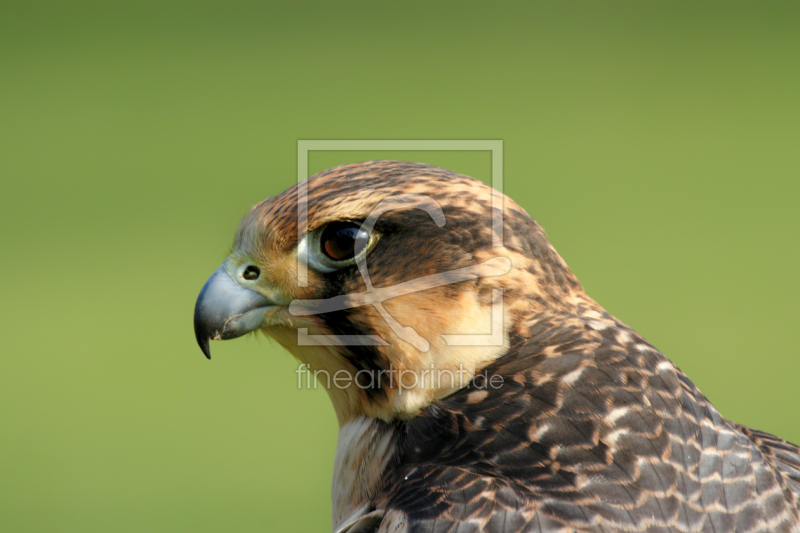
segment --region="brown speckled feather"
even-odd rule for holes
[[[459,391],[405,425],[396,465],[376,499],[377,506],[406,512],[411,531],[493,531],[506,533],[528,531],[798,531],[800,449],[782,440],[727,422],[679,370],[635,333],[607,315],[599,316],[534,316],[537,333],[527,339],[517,339],[510,352],[486,369],[507,378],[498,391],[473,384],[488,393],[471,402],[471,390]]]
[[[307,179],[309,232],[335,221],[363,221],[382,200],[406,193],[434,199],[448,220],[441,228],[422,210],[419,198],[406,197],[379,218],[374,229],[379,238],[365,257],[374,287],[390,287],[425,276],[477,265],[495,257],[508,258],[513,268],[506,274],[483,277],[385,300],[385,307],[402,326],[410,326],[431,343],[429,351],[419,351],[398,337],[371,305],[307,316],[276,315],[262,330],[276,339],[312,370],[370,372],[387,369],[468,368],[468,386],[449,384],[402,391],[383,380],[365,388],[329,391],[340,425],[333,489],[335,530],[343,532],[644,532],[800,532],[800,449],[776,437],[726,421],[682,372],[646,341],[591,300],[536,223],[513,200],[503,197],[503,246],[494,246],[492,198],[498,193],[476,180],[428,165],[391,161],[375,161],[334,168]],[[307,287],[296,283],[298,187],[256,205],[240,224],[232,257],[240,263],[250,261],[261,266],[263,294],[280,294],[284,301],[352,297],[367,288],[355,265],[328,272],[310,268]],[[441,340],[441,334],[472,333],[490,321],[493,293],[502,290],[503,340],[498,346],[455,348]],[[372,346],[310,346],[297,343],[297,328],[324,335],[373,335],[387,342]],[[491,386],[490,378],[501,379],[501,386]]]

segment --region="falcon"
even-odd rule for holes
[[[254,206],[239,224],[231,254],[203,286],[195,307],[194,326],[200,349],[210,358],[209,340],[230,339],[258,330],[275,339],[301,362],[300,374],[325,386],[338,418],[339,430],[332,487],[333,529],[337,533],[376,532],[800,532],[800,448],[775,436],[726,420],[683,373],[653,346],[590,298],[534,220],[519,205],[478,180],[428,165],[395,161],[373,161],[332,168]]]

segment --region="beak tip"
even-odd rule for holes
[[[209,342],[208,338],[197,336],[197,342],[202,351],[206,358],[210,360],[211,358]]]
[[[198,345],[201,349],[203,353],[209,360],[211,359],[209,342],[209,338],[198,309],[195,310],[194,323],[195,337]]]

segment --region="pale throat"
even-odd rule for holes
[[[416,294],[385,301],[385,308],[402,326],[413,328],[416,333],[427,341],[428,349],[423,351],[399,337],[372,306],[364,306],[355,316],[360,322],[373,325],[373,331],[387,344],[374,347],[380,354],[380,364],[370,370],[356,368],[348,358],[347,346],[330,345],[318,321],[307,321],[306,335],[298,335],[298,330],[287,326],[270,328],[265,332],[290,351],[302,365],[298,370],[298,383],[301,388],[320,387],[326,389],[335,410],[340,427],[361,416],[386,421],[411,419],[432,404],[470,384],[471,380],[489,364],[509,350],[508,329],[510,318],[501,306],[479,302],[477,291],[465,291],[455,299],[444,300],[437,290],[426,294]],[[448,301],[444,309],[438,309],[432,304]]]

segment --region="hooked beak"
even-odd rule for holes
[[[197,342],[206,357],[210,359],[209,341],[236,338],[262,327],[266,314],[277,306],[262,295],[239,284],[223,264],[212,274],[203,287],[197,299],[194,314],[194,326]]]

